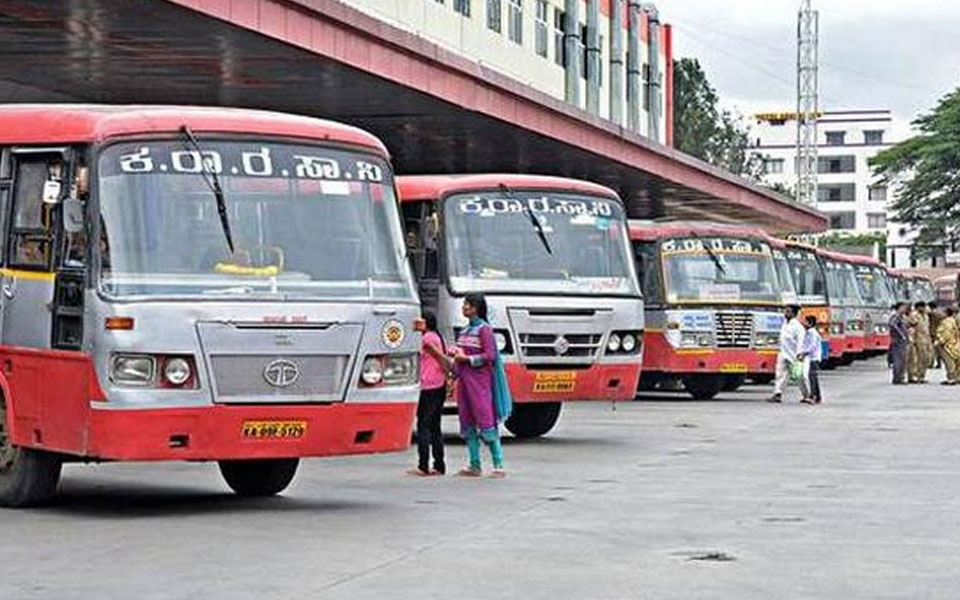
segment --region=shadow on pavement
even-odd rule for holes
[[[282,495],[263,498],[243,498],[228,492],[213,492],[173,485],[132,484],[127,482],[93,482],[72,478],[63,482],[58,495],[52,503],[34,510],[47,513],[108,519],[119,519],[201,515],[215,513],[300,512],[298,511],[324,512],[370,510],[377,507],[376,503],[312,499],[286,497]]]

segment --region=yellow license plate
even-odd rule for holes
[[[298,439],[304,437],[307,429],[307,422],[304,420],[263,420],[259,421],[244,421],[242,427],[242,438],[246,440],[265,440],[288,439]]]
[[[572,392],[575,386],[577,373],[570,371],[563,371],[551,372],[536,372],[533,390],[534,393],[555,393]]]
[[[748,369],[747,365],[742,363],[725,363],[721,365],[720,370],[723,373],[747,373]]]

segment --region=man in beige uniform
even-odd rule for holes
[[[926,303],[917,301],[908,319],[908,323],[912,332],[912,337],[908,354],[908,382],[913,383],[926,383],[926,373],[929,361],[929,357],[932,347],[932,340],[930,334],[928,317],[926,313]]]

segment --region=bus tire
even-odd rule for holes
[[[0,506],[9,507],[18,507],[35,506],[51,500],[56,494],[62,467],[62,463],[59,457],[50,453],[15,446],[11,444],[4,399],[0,396]]]
[[[698,375],[698,376],[683,377],[683,384],[688,393],[696,400],[711,400],[723,389],[727,379],[723,376],[709,375]]]
[[[299,458],[287,459],[226,460],[219,461],[220,472],[227,484],[237,495],[245,497],[257,497],[272,496],[278,494],[288,487],[295,475],[299,464]]]
[[[505,427],[518,438],[536,438],[548,433],[558,421],[562,406],[561,402],[553,402],[549,403],[529,403],[515,404],[511,416],[505,421]]]
[[[746,381],[746,375],[728,375],[725,379],[722,389],[725,392],[734,392],[738,390],[740,386]]]

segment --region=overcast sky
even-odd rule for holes
[[[939,98],[960,85],[960,0],[912,0],[908,2],[885,0],[814,0],[814,7],[820,12],[820,89],[822,109],[892,109],[897,119],[905,122],[934,106]],[[662,19],[675,26],[675,57],[697,57],[726,105],[748,115],[758,111],[793,110],[796,105],[796,22],[799,0],[657,0]]]

